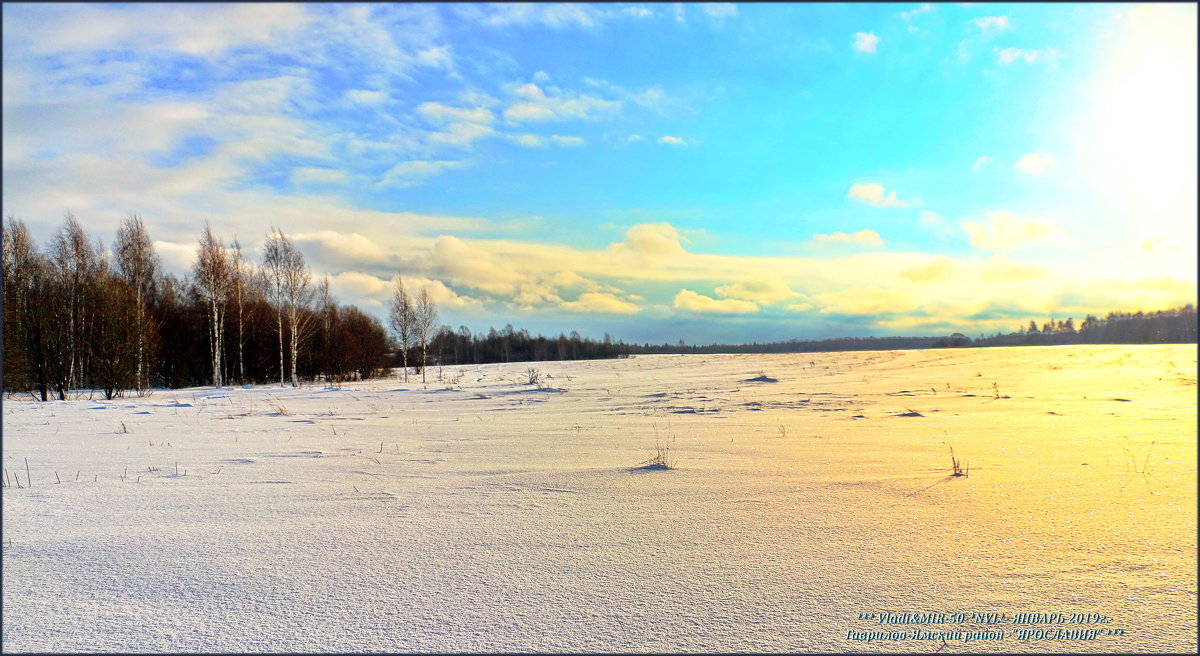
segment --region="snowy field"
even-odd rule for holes
[[[3,650],[8,651],[719,651],[930,652],[946,648],[939,639],[911,639],[914,631],[1004,631],[1004,638],[948,641],[951,652],[1196,652],[1197,348],[1171,345],[1042,347],[773,355],[643,356],[622,360],[448,367],[426,385],[392,379],[324,387],[160,390],[145,398],[38,403],[15,397],[3,404]],[[1095,613],[1112,618],[1105,624],[956,624],[882,624],[859,614],[880,613]],[[1017,638],[1016,629],[1101,629],[1095,640]],[[640,467],[655,454],[656,443],[669,444],[673,470]],[[852,640],[868,631],[910,633],[904,640]],[[950,448],[970,469],[966,477],[951,477]],[[526,383],[530,366],[542,373],[541,386]]]

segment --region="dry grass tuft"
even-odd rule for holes
[[[965,477],[969,476],[969,463],[960,460],[955,456],[953,446],[949,446],[952,463],[952,476],[957,477]]]

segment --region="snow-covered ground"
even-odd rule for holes
[[[847,632],[983,630],[984,624],[882,624],[859,613],[1096,613],[1113,618],[1105,625],[996,624],[1004,639],[949,640],[952,651],[1001,652],[1193,651],[1197,650],[1197,350],[1195,346],[1073,346],[780,355],[644,356],[623,360],[446,367],[442,382],[368,381],[335,389],[269,387],[159,391],[147,398],[40,403],[9,397],[3,409],[3,648],[7,651],[931,651],[945,646],[935,640],[853,640]],[[1124,630],[1089,641],[1017,639],[1017,628]],[[638,467],[655,453],[656,442],[669,445],[674,470]],[[950,446],[970,476],[951,477]],[[542,371],[542,388],[524,383],[530,366]]]

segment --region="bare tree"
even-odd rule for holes
[[[58,324],[63,307],[57,295],[59,289],[50,273],[49,262],[39,251],[24,222],[10,214],[3,227],[2,238],[3,268],[3,363],[4,388],[36,390],[42,401],[47,401],[53,384],[58,353],[56,340],[63,336]]]
[[[199,248],[198,257],[194,272],[196,288],[207,306],[210,323],[210,347],[213,371],[213,385],[218,388],[223,386],[222,371],[222,345],[224,314],[232,283],[232,278],[229,259],[222,244],[213,234],[210,227],[206,221]]]
[[[229,257],[232,279],[232,293],[236,314],[237,330],[238,384],[243,386],[246,382],[244,360],[244,344],[245,304],[250,280],[253,274],[251,265],[245,261],[243,251],[239,241],[235,235]]]
[[[98,283],[96,299],[101,308],[95,313],[89,341],[91,353],[92,375],[95,385],[102,389],[106,399],[112,399],[137,384],[141,332],[138,325],[140,308],[133,288],[121,278],[105,274]]]
[[[89,240],[77,219],[68,211],[63,226],[54,238],[51,253],[51,262],[54,275],[61,286],[64,318],[59,330],[62,336],[58,379],[55,383],[60,399],[65,400],[70,389],[81,386],[85,378],[88,358],[88,333],[93,317],[95,287],[105,267],[100,243]]]
[[[416,336],[421,346],[421,363],[422,383],[426,382],[426,366],[428,362],[428,350],[433,331],[437,321],[437,309],[431,298],[427,287],[423,287],[418,295],[413,311],[415,319],[414,323]]]
[[[263,263],[261,271],[264,288],[269,302],[276,309],[276,323],[278,342],[280,387],[284,387],[286,372],[284,361],[284,331],[283,320],[286,309],[286,296],[284,292],[284,275],[285,257],[283,245],[285,238],[278,229],[273,229],[264,243]]]
[[[136,311],[134,319],[136,345],[135,388],[142,394],[149,386],[149,361],[153,358],[150,352],[156,332],[150,324],[147,309],[148,304],[155,294],[160,267],[160,261],[142,220],[137,214],[130,214],[119,227],[114,248],[117,273],[133,292]]]
[[[393,297],[390,305],[389,318],[390,326],[399,345],[402,358],[403,372],[403,380],[407,383],[408,371],[408,352],[413,345],[415,322],[413,302],[404,287],[402,277],[397,275],[394,281]]]
[[[277,325],[280,343],[280,357],[281,387],[284,383],[283,340],[283,319],[286,314],[289,328],[290,378],[293,386],[298,386],[297,364],[301,344],[312,328],[312,314],[308,311],[316,293],[311,283],[311,271],[304,259],[302,254],[280,229],[275,228],[268,236],[264,246],[264,269],[270,282],[271,298],[277,309]]]

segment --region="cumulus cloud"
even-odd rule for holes
[[[829,234],[814,234],[813,243],[820,244],[837,244],[842,243],[853,244],[871,247],[881,247],[885,244],[878,233],[869,229],[864,229],[857,232],[850,234],[843,232],[836,232]]]
[[[684,288],[674,297],[674,308],[700,313],[725,314],[746,314],[758,312],[760,308],[757,303],[736,299],[715,299]]]
[[[579,296],[577,301],[565,302],[560,305],[565,309],[577,312],[630,314],[638,312],[638,306],[634,304],[621,299],[611,293],[597,292],[585,292]]]
[[[882,184],[875,182],[857,183],[852,184],[846,196],[858,202],[877,207],[909,207],[911,202],[899,200],[895,191],[886,191]]]
[[[551,136],[551,140],[555,143],[562,146],[583,146],[586,142],[582,137],[574,136],[565,136],[556,134]]]
[[[1035,152],[1022,155],[1012,166],[1024,174],[1037,176],[1046,175],[1049,171],[1057,166],[1057,161],[1055,157],[1048,153],[1039,153]]]
[[[431,263],[435,272],[450,279],[453,283],[504,296],[514,296],[518,291],[519,284],[528,280],[526,276],[488,250],[470,244],[454,236],[442,235],[434,242],[431,255]]]
[[[350,233],[343,233],[332,230],[321,230],[312,232],[297,233],[291,237],[299,246],[307,244],[322,251],[322,259],[335,261],[356,263],[360,265],[366,263],[386,266],[390,260],[387,252],[374,241],[356,232]]]
[[[386,307],[392,296],[393,284],[391,279],[384,279],[371,274],[358,271],[344,271],[330,277],[330,290],[337,297],[372,309],[381,310]],[[460,295],[441,281],[422,276],[406,275],[404,279],[406,290],[411,294],[416,294],[422,289],[427,289],[433,302],[441,308],[452,308],[458,310],[479,311],[483,310],[483,303],[478,299]]]
[[[866,53],[875,53],[881,38],[872,33],[858,32],[854,34],[853,43],[853,47],[856,51]]]
[[[973,247],[985,250],[1007,251],[1022,247],[1045,243],[1054,243],[1065,244],[1071,242],[1067,233],[1050,221],[1044,219],[1019,217],[1005,211],[986,212],[986,220],[978,222],[962,221],[961,226],[970,237],[970,243]]]
[[[735,283],[718,287],[714,290],[717,294],[724,297],[752,301],[761,304],[770,304],[798,296],[785,282],[778,278],[763,276],[746,278]]]
[[[670,135],[663,135],[658,141],[661,143],[674,146],[683,146],[687,145],[686,141],[682,138]]]
[[[625,239],[621,242],[612,245],[610,249],[648,255],[678,255],[686,252],[680,242],[682,238],[679,232],[669,223],[663,222],[654,224],[641,224],[630,227],[625,234]]]

